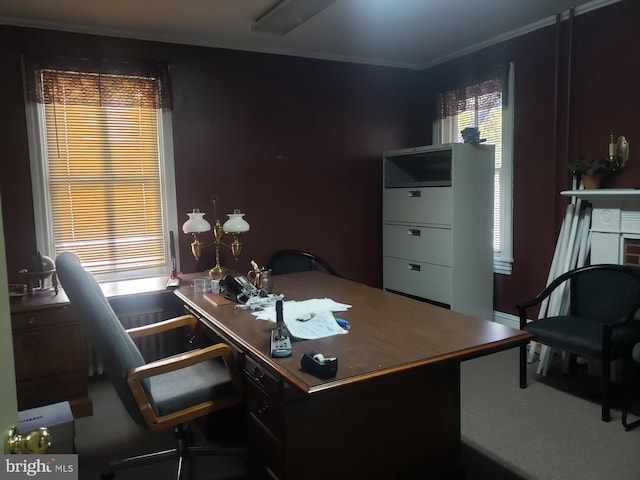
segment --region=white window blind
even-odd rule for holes
[[[43,69],[38,72],[37,81],[43,101],[39,107],[40,130],[42,134],[41,183],[47,214],[45,230],[48,234],[49,254],[56,256],[63,251],[72,251],[79,256],[86,269],[96,274],[116,274],[116,278],[167,271],[166,231],[168,226],[163,178],[163,149],[161,145],[161,110],[158,106],[160,83],[157,78],[141,76]]]
[[[512,260],[512,229],[511,225],[512,205],[512,156],[511,152],[513,121],[512,102],[504,102],[504,98],[512,98],[513,86],[513,67],[511,64],[507,80],[502,76],[444,92],[437,97],[439,116],[434,126],[434,143],[456,143],[463,142],[461,131],[467,127],[475,127],[479,129],[481,138],[495,146],[494,205],[494,231],[493,235],[494,269],[497,273],[511,273]]]

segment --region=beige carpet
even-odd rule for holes
[[[94,380],[90,381],[90,394],[94,404],[94,416],[76,420],[76,435],[75,440],[76,450],[79,456],[79,480],[97,480],[107,469],[108,462],[113,459],[118,459],[173,448],[175,443],[172,430],[151,433],[140,427],[128,416],[110,382],[106,379]],[[238,459],[227,457],[197,457],[194,463],[194,478],[201,480],[239,480],[247,477],[247,469],[245,463]],[[174,479],[178,463],[170,460],[153,465],[119,471],[116,476],[116,480],[130,480],[151,479],[155,480]],[[202,433],[205,426],[200,423],[192,423],[196,445],[217,445],[214,440],[207,440]]]
[[[467,480],[636,480],[640,478],[640,428],[626,433],[621,425],[619,408],[612,411],[612,422],[601,422],[596,379],[583,373],[574,379],[560,373],[558,366],[554,365],[546,378],[535,375],[536,364],[529,367],[529,386],[525,391],[518,388],[518,358],[516,349],[462,363],[461,424],[463,446],[462,453],[467,472]],[[76,421],[76,447],[79,454],[80,480],[98,479],[110,459],[172,447],[173,439],[171,432],[151,434],[140,428],[127,416],[108,381],[92,381],[90,387],[94,405],[94,416]],[[246,473],[246,466],[234,458],[198,459],[196,479],[219,480],[241,479]],[[116,478],[120,480],[151,478],[160,480],[173,478],[174,467],[171,461],[153,468],[139,469],[120,474]],[[197,443],[207,443],[199,428],[195,425]],[[416,432],[417,438],[424,432]]]
[[[529,366],[528,389],[519,389],[518,374],[518,353],[516,349],[466,362],[462,366],[462,403],[461,426],[468,480],[494,479],[577,480],[636,480],[640,478],[640,428],[627,432],[622,428],[619,408],[613,408],[611,422],[605,423],[600,420],[599,388],[598,379],[582,371],[574,378],[562,374],[558,359],[554,362],[546,378],[535,374],[537,363]],[[489,468],[496,468],[490,476],[486,476]]]

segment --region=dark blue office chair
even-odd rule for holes
[[[571,353],[570,364],[573,370],[577,356],[599,360],[602,365],[602,386],[601,415],[603,421],[610,421],[611,360],[622,359],[625,363],[623,371],[627,371],[632,348],[640,337],[640,325],[633,317],[640,307],[640,270],[616,264],[599,264],[579,268],[565,273],[554,280],[535,298],[517,306],[519,312],[521,329],[536,334],[535,341]],[[569,312],[565,315],[553,316],[531,321],[527,318],[528,308],[539,306],[556,288],[568,281]],[[526,370],[526,344],[520,348],[520,388],[527,388]]]
[[[335,276],[340,276],[326,261],[314,254],[300,250],[292,249],[278,251],[272,255],[268,262],[267,267],[272,270],[273,275],[277,275],[282,274],[316,270],[325,271]]]
[[[228,449],[197,447],[190,444],[191,435],[188,428],[188,422],[244,401],[241,377],[229,346],[221,343],[152,362],[147,364],[132,339],[184,327],[194,329],[197,323],[195,316],[187,315],[145,326],[125,330],[93,276],[84,269],[76,255],[66,252],[59,255],[56,260],[57,274],[88,339],[104,366],[107,374],[129,415],[139,425],[152,431],[175,428],[176,449],[110,462],[109,472],[103,475],[103,479],[113,478],[117,469],[151,463],[158,460],[178,458],[177,479],[189,477],[189,459],[193,456],[206,454],[245,455],[244,449]]]

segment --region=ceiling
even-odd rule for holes
[[[620,0],[338,0],[285,35],[253,32],[251,27],[256,20],[281,1],[277,0],[108,0],[0,0],[0,24],[27,26],[175,43],[225,48],[418,69],[422,69],[497,42],[553,23],[558,12],[566,18],[570,7],[574,7],[577,15]]]

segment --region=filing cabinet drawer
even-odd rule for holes
[[[450,229],[444,228],[423,227],[407,225],[384,224],[383,229],[383,243],[385,256],[415,260],[419,262],[436,264],[444,266],[451,266],[452,252],[452,233]]]
[[[383,192],[383,221],[397,223],[443,225],[452,225],[452,187],[432,187],[430,188],[385,188]]]
[[[451,304],[451,268],[432,264],[394,258],[384,257],[383,261],[384,275],[384,288],[394,290],[449,305]]]

